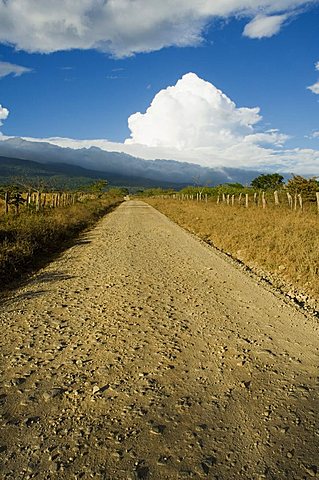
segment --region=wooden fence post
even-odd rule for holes
[[[303,204],[302,195],[300,194],[298,194],[298,199],[301,212],[302,210],[303,212]]]
[[[220,195],[218,194],[216,202],[218,205],[220,202]],[[318,206],[318,208],[319,208],[319,207]]]
[[[258,204],[258,195],[256,191],[254,194],[254,204]]]
[[[262,208],[265,209],[266,207],[266,203],[265,192],[262,192]]]
[[[235,199],[235,195],[233,194],[231,197],[231,203],[233,207],[234,205]]]
[[[287,191],[288,205],[292,210],[293,206],[293,202],[291,194],[288,192]]]
[[[40,204],[41,200],[41,193],[39,192],[37,192],[36,197],[36,210],[37,212],[40,210],[41,202]]]
[[[249,204],[249,195],[247,194],[245,194],[245,207],[248,208]]]
[[[230,196],[228,193],[227,195],[226,202],[228,206],[230,203]]]
[[[294,199],[294,209],[296,212],[297,208],[297,195],[295,192]]]
[[[9,201],[10,197],[9,192],[5,192],[4,200],[5,206],[5,214],[8,214],[9,210]]]
[[[15,203],[15,211],[16,215],[19,215],[20,199],[21,198],[19,194],[16,194]]]
[[[274,191],[274,197],[275,205],[279,205],[279,199],[278,192],[276,191]]]
[[[238,202],[239,206],[241,204],[242,194],[242,193],[239,194]]]
[[[319,192],[316,192],[316,197],[317,203],[318,215],[319,213]]]

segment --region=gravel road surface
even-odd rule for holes
[[[18,289],[0,299],[1,343],[1,383],[0,478],[5,479],[170,479],[304,479],[319,478],[318,371],[318,323],[263,287],[217,252],[174,224],[142,201],[126,201],[74,245]]]

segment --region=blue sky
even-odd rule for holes
[[[148,158],[174,158],[209,165],[210,146],[219,164],[227,161],[217,148],[222,135],[233,140],[225,146],[229,156],[239,145],[253,144],[253,148],[228,160],[235,165],[254,167],[259,164],[281,165],[281,151],[283,169],[295,162],[301,170],[303,163],[301,149],[311,150],[305,162],[305,171],[319,172],[319,86],[319,66],[319,2],[288,1],[274,2],[279,8],[257,0],[255,9],[250,6],[255,2],[215,0],[220,10],[206,13],[212,1],[199,1],[181,17],[177,13],[173,24],[167,25],[180,1],[163,2],[163,10],[157,2],[138,0],[140,10],[124,17],[132,5],[128,0],[118,0],[120,12],[110,28],[109,12],[101,19],[101,11],[87,14],[88,4],[105,3],[97,0],[79,0],[79,4],[86,4],[86,10],[72,11],[72,1],[59,0],[61,9],[42,11],[46,23],[40,24],[25,6],[33,0],[21,0],[21,18],[2,1],[0,5],[0,104],[10,112],[2,115],[2,138],[14,136],[41,139],[60,137],[67,139],[56,143],[77,147],[76,140],[100,139],[103,148],[120,150],[123,143],[131,134],[132,140],[122,150]],[[259,107],[259,120],[247,120],[244,131],[238,129],[238,123],[228,129],[219,119],[214,131],[200,143],[201,133],[196,132],[196,142],[172,135],[155,136],[157,132],[165,128],[167,118],[172,118],[172,113],[163,95],[157,111],[133,120],[128,129],[128,117],[137,112],[144,114],[158,92],[174,85],[188,72],[195,73],[199,80],[190,84],[187,76],[187,89],[194,88],[194,95],[189,102],[202,102],[202,81],[208,82],[218,89],[211,92],[211,101],[218,103],[220,90],[235,105],[235,109]],[[215,117],[223,117],[225,112],[215,105],[210,113],[196,107],[194,111],[194,124],[207,131],[214,122]],[[76,38],[59,27],[56,32],[49,26],[59,19],[64,26],[66,18],[77,26]],[[96,27],[98,38],[81,31],[88,18]],[[180,117],[173,111],[176,124],[186,115],[193,116],[189,105],[181,104]],[[26,34],[24,23],[30,23],[35,35]],[[178,102],[188,103],[187,96],[178,95]],[[139,29],[150,22],[142,36]],[[245,153],[252,158],[244,164]],[[142,9],[143,3],[149,5],[146,12]],[[192,127],[191,118],[184,130]],[[203,114],[209,121],[195,116]],[[256,137],[261,133],[269,137]],[[186,87],[180,82],[180,90]]]

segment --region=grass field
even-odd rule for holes
[[[293,295],[299,292],[301,298],[312,297],[315,301],[319,301],[319,214],[308,212],[291,211],[287,208],[273,207],[264,209],[254,206],[247,208],[240,206],[230,206],[213,202],[180,201],[168,198],[164,199],[156,197],[144,199],[150,204],[180,225],[235,258],[241,261],[258,273],[265,274],[274,281],[276,285]]]

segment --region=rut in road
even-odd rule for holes
[[[128,201],[102,220],[75,245],[17,290],[2,300],[0,307],[1,333],[1,412],[0,470],[4,479],[162,479],[205,478],[223,480],[236,479],[306,479],[318,476],[317,459],[319,433],[317,420],[318,394],[318,326],[314,320],[293,308],[224,259],[222,255],[202,243],[142,201]]]

